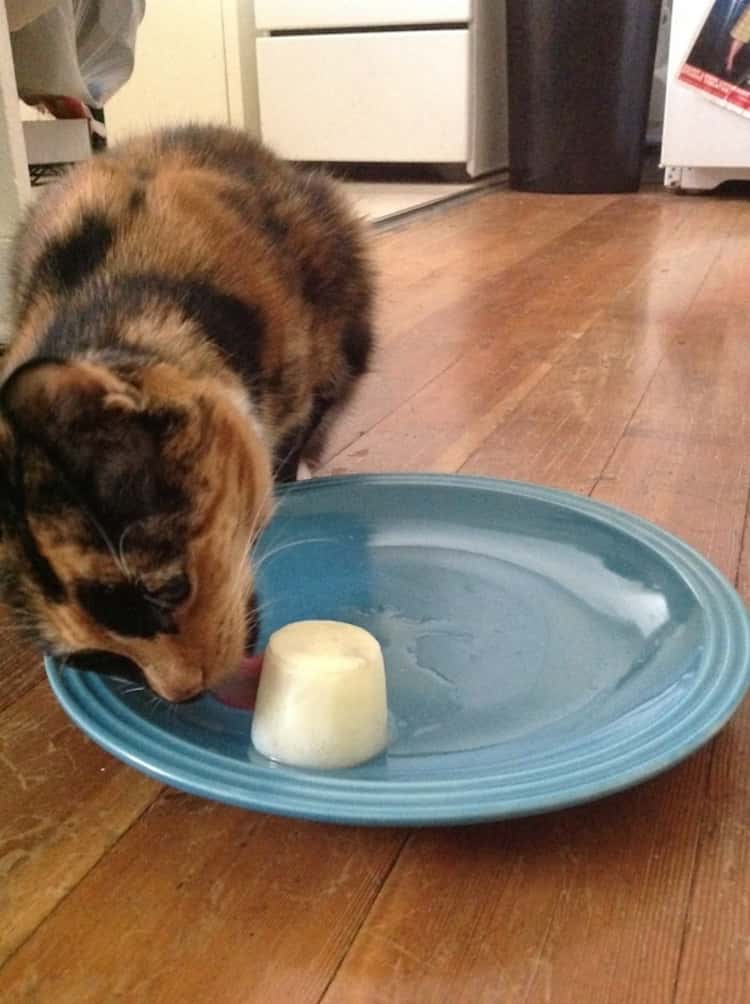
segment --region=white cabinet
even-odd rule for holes
[[[255,7],[257,28],[265,30],[288,30],[351,27],[372,27],[388,25],[454,24],[467,23],[470,17],[470,0],[256,0]]]
[[[258,86],[262,138],[283,157],[301,161],[443,163],[463,165],[472,176],[507,166],[507,105],[504,2],[500,0],[447,0],[431,3],[421,0],[256,0]]]
[[[460,162],[466,158],[467,138],[468,30],[461,29],[430,32],[389,32],[260,38],[257,51],[261,98],[261,128],[264,139],[288,158],[300,160]]]

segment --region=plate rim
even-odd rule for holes
[[[614,505],[559,489],[526,482],[472,475],[398,472],[321,477],[277,488],[278,497],[335,489],[344,485],[460,488],[536,499],[594,519],[641,542],[686,582],[702,608],[707,631],[722,669],[717,681],[729,672],[731,685],[716,698],[716,683],[702,690],[700,702],[672,726],[678,732],[697,715],[697,726],[673,746],[660,749],[659,736],[653,754],[602,779],[595,776],[586,783],[574,783],[574,770],[563,771],[557,793],[511,794],[512,788],[492,788],[468,802],[457,781],[458,805],[448,782],[370,780],[276,766],[271,770],[242,764],[243,785],[230,783],[231,771],[223,779],[174,766],[181,760],[172,749],[153,759],[150,742],[118,738],[118,724],[108,721],[107,699],[96,706],[94,691],[83,686],[80,672],[64,681],[55,660],[45,655],[45,667],[53,692],[67,714],[83,732],[118,759],[168,785],[199,796],[252,810],[338,823],[404,826],[464,824],[552,811],[611,795],[655,776],[689,757],[721,730],[740,705],[750,687],[750,613],[734,586],[720,570],[688,543],[649,520]],[[104,687],[111,700],[117,706],[115,693]],[[702,706],[708,704],[709,715],[702,718]],[[699,686],[704,674],[696,674]]]

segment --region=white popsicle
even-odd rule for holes
[[[379,644],[368,631],[350,624],[333,621],[301,621],[286,626],[272,635],[266,649],[252,724],[252,742],[260,753],[272,759],[294,766],[332,769],[349,767],[370,759],[382,751],[387,743],[387,702],[383,655]]]

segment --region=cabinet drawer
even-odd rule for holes
[[[470,0],[255,0],[255,15],[256,27],[260,30],[288,30],[345,27],[373,27],[386,25],[457,24],[468,22],[470,15]]]
[[[262,135],[265,142],[287,159],[387,162],[464,162],[467,157],[468,127],[468,30],[462,29],[269,37],[257,38],[258,72]]]

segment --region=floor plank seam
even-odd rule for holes
[[[369,907],[360,922],[352,932],[339,959],[326,982],[316,1004],[323,1004],[340,971],[350,954],[352,949],[360,934],[376,907],[392,874],[410,842],[415,837],[416,831],[411,830],[406,836],[385,873],[374,897]]]
[[[750,520],[750,485],[749,487],[745,502],[745,507],[742,530],[738,547],[738,555],[737,568],[732,582],[739,593],[741,572],[743,565],[743,560],[747,538],[748,520]]]
[[[711,272],[715,266],[722,252],[722,247],[719,247],[708,265],[702,278],[689,302],[675,321],[676,330],[668,340],[664,350],[660,356],[648,381],[643,391],[615,442],[612,449],[588,494],[592,497],[606,474],[608,469],[622,442],[630,429],[635,418],[662,366],[670,348],[675,342],[679,333],[679,326],[688,315],[704,287]]]
[[[698,866],[701,856],[701,850],[705,842],[706,818],[704,814],[700,821],[696,840],[690,864],[690,877],[683,914],[674,980],[672,989],[671,1004],[677,1004],[689,927],[689,921],[697,880]],[[708,761],[705,773],[705,777],[702,787],[702,805],[706,805],[711,774],[711,769],[715,753],[716,738],[711,743],[708,753]]]
[[[547,379],[551,377],[556,367],[564,362],[566,356],[575,350],[591,328],[597,323],[599,316],[599,311],[592,319],[578,338],[569,338],[567,345],[560,347],[558,354],[552,353],[549,370],[543,374],[539,380],[530,384],[527,391],[505,412],[499,417],[497,423],[492,427],[478,444],[456,469],[456,473],[460,473],[474,458],[483,448],[486,442],[500,429],[502,425],[509,421],[529,397],[543,385]],[[499,406],[504,398],[500,398],[494,407]],[[512,397],[513,392],[511,389],[505,397]]]
[[[561,903],[568,893],[567,886],[564,881],[558,893],[551,911],[548,923],[543,933],[540,945],[535,958],[533,971],[529,977],[525,988],[523,997],[519,1004],[529,1004],[531,993],[538,974],[542,965],[543,959]]]
[[[620,433],[616,438],[611,450],[605,461],[602,465],[600,473],[596,476],[592,485],[588,492],[588,497],[593,497],[602,480],[606,477],[607,471],[621,444],[632,424],[656,377],[667,354],[666,349],[659,359],[641,395],[624,424]]]
[[[353,438],[338,449],[334,455],[323,459],[321,467],[329,467],[333,464],[354,445],[360,440],[371,433],[390,418],[403,407],[428,388],[456,364],[459,355],[448,362],[446,366],[410,394],[399,401],[392,409],[378,419],[374,424],[363,430],[359,430]]]
[[[154,805],[166,789],[162,784],[154,796],[133,819],[128,826],[119,833],[117,837],[92,864],[78,880],[54,905],[39,921],[33,929],[10,953],[0,965],[0,974],[24,947],[57,912],[86,879],[104,860],[130,831]],[[127,771],[133,768],[126,767]]]

